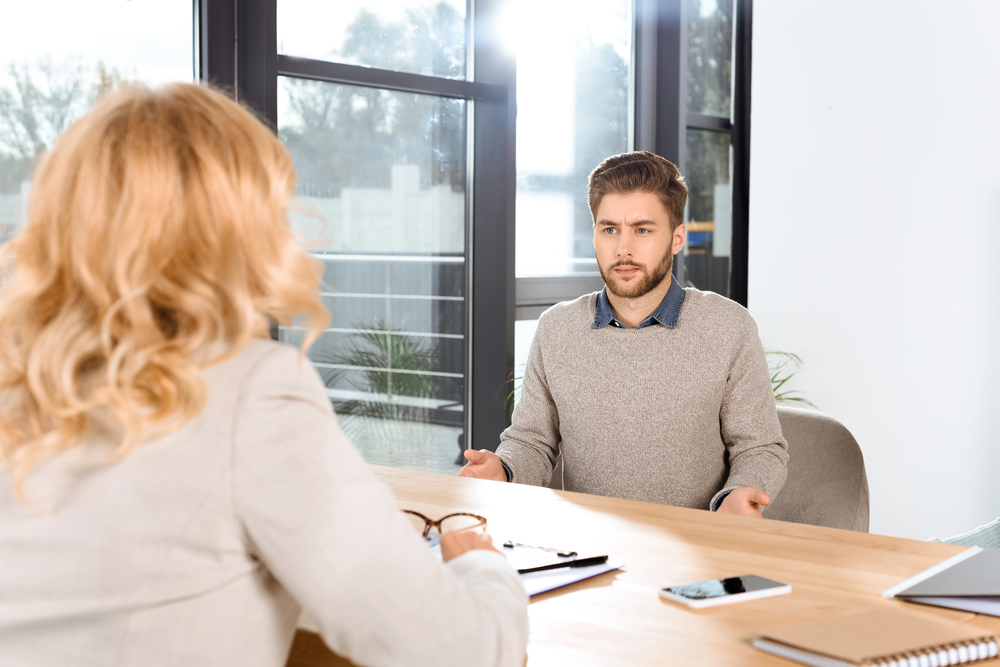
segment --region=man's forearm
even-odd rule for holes
[[[545,485],[550,481],[554,466],[553,461],[555,457],[550,448],[544,445],[538,445],[520,441],[505,436],[497,451],[508,477],[509,482],[539,486]]]
[[[787,473],[787,454],[784,448],[778,445],[771,447],[761,447],[746,451],[731,459],[729,476],[722,490],[730,490],[741,487],[753,487],[761,490],[768,494],[773,501],[784,485]]]

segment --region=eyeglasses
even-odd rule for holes
[[[468,513],[455,513],[449,514],[437,520],[433,520],[418,512],[410,510],[402,510],[407,516],[416,530],[421,533],[422,537],[429,541],[437,540],[443,533],[454,530],[459,532],[476,530],[485,533],[487,522],[486,518],[479,515]]]

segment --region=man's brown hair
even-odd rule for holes
[[[666,159],[647,151],[634,151],[613,156],[606,159],[591,172],[588,183],[588,197],[590,210],[595,221],[597,208],[605,195],[614,194],[648,193],[656,195],[667,212],[671,222],[671,231],[683,221],[684,209],[687,197],[687,187],[677,167]]]

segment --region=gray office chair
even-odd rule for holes
[[[547,487],[558,490],[563,490],[563,461],[561,452],[557,458],[552,477]]]
[[[789,459],[787,480],[783,489],[764,512],[764,518],[867,532],[869,524],[869,490],[862,453],[854,437],[838,420],[818,411],[778,405],[778,414],[784,436],[788,444]]]

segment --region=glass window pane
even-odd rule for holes
[[[687,209],[688,240],[684,251],[685,280],[696,287],[729,296],[729,267],[732,232],[732,194],[730,184],[730,133],[688,129],[687,134],[686,180],[689,190]]]
[[[686,0],[688,36],[688,112],[693,113],[727,118],[731,116],[732,59],[733,37],[733,15],[734,0]]]
[[[370,463],[453,473],[463,444],[466,341],[465,235],[466,213],[466,101],[281,77],[279,81],[279,135],[293,155],[300,184],[291,223],[305,245],[326,263],[321,296],[331,312],[331,326],[308,352],[323,378],[343,429]],[[281,339],[297,343],[302,331],[293,327],[281,329]]]
[[[509,406],[511,410],[520,396],[520,391],[530,346],[538,325],[538,320],[515,320],[514,336],[515,334],[513,393],[510,397]]]
[[[458,79],[466,79],[466,0],[400,0],[374,3],[367,0],[344,0],[337,2],[309,0],[277,0],[277,30],[278,52],[282,54],[403,72]]]
[[[509,40],[517,54],[517,193],[516,276],[597,272],[592,239],[592,220],[586,199],[587,175],[606,157],[629,150],[629,122],[631,29],[630,2],[626,0],[588,0],[575,3],[571,12],[560,2],[525,2],[514,2],[510,16]]]
[[[87,110],[100,94],[122,81],[137,80],[154,86],[168,81],[191,81],[193,77],[193,23],[191,0],[167,0],[160,2],[123,2],[119,0],[74,1],[40,0],[33,2],[6,3],[2,12],[6,28],[0,43],[0,242],[8,240],[23,224],[32,174],[41,154],[58,134]]]

